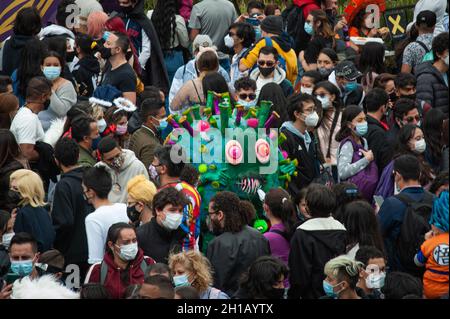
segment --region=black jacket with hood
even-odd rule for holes
[[[10,188],[10,175],[15,171],[19,169],[23,169],[24,168],[23,164],[16,160],[12,160],[6,165],[0,169],[0,210],[5,210],[9,212],[15,208],[14,204],[9,202],[8,197],[8,192]]]
[[[11,76],[14,71],[18,68],[21,61],[22,56],[22,52],[25,46],[28,41],[34,38],[33,36],[17,35],[12,35],[10,39],[5,42],[2,51],[2,67],[1,65],[2,74],[6,75]]]
[[[288,139],[281,145],[281,149],[286,151],[290,159],[298,159],[297,173],[296,177],[292,176],[292,179],[288,186],[288,190],[293,197],[297,196],[301,189],[308,186],[313,180],[319,176],[320,172],[320,162],[318,154],[316,141],[313,134],[310,134],[312,140],[308,150],[306,148],[305,142],[296,129],[289,123],[293,122],[286,122],[281,126],[281,131]]]
[[[128,19],[130,19],[139,25],[146,34],[151,44],[151,54],[145,66],[145,70],[143,70],[142,78],[143,84],[154,86],[160,88],[165,94],[169,94],[169,80],[164,58],[157,33],[150,19],[144,14],[144,0],[137,0],[137,2],[133,9],[129,12],[123,12],[119,14],[126,24]]]
[[[417,81],[416,94],[418,100],[423,100],[431,104],[433,108],[438,108],[448,116],[449,112],[449,89],[443,78],[442,74],[433,66],[432,62],[425,62],[418,65],[415,70],[416,74]]]
[[[295,232],[291,240],[291,246],[289,258],[290,279],[290,288],[288,294],[289,299],[296,299],[300,298],[307,299],[317,299],[324,295],[323,287],[324,273],[324,266],[332,258],[345,254],[346,250],[346,230],[344,226],[332,217],[326,218],[313,218],[308,220],[299,226]]]
[[[51,216],[56,234],[54,244],[54,248],[60,251],[64,256],[66,264],[79,264],[86,263],[88,259],[88,251],[87,238],[85,224],[85,217],[95,209],[84,200],[82,186],[82,177],[84,169],[80,167],[61,175],[61,179],[57,184],[55,189],[52,212]]]
[[[393,157],[393,148],[389,142],[387,132],[378,120],[367,114],[368,132],[366,138],[368,143],[369,149],[373,151],[374,157],[376,161],[377,166],[379,169],[380,175],[385,166],[386,166],[390,163]]]
[[[78,95],[87,98],[91,97],[97,85],[97,82],[100,71],[100,65],[97,59],[94,56],[88,55],[79,60],[75,66],[72,72],[73,75],[77,84],[78,91]]]

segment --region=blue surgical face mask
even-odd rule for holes
[[[243,106],[245,110],[247,110],[251,108],[251,107],[255,107],[256,105],[256,101],[257,103],[256,99],[251,101],[248,101],[239,99],[237,103]]]
[[[97,137],[99,138],[93,139],[92,144],[92,150],[94,150],[94,151],[98,149],[98,145],[101,139],[101,136]]]
[[[159,121],[159,130],[162,131],[166,129],[168,125],[168,123],[166,119],[163,119]]]
[[[337,298],[339,293],[340,292],[334,292],[334,287],[338,286],[340,283],[335,286],[331,285],[330,283],[325,280],[323,280],[323,289],[326,295],[333,298]]]
[[[346,83],[344,89],[346,90],[344,91],[350,92],[354,91],[357,87],[357,83],[355,82],[350,82]]]
[[[175,276],[174,275],[173,280],[175,287],[188,286],[192,285],[189,282],[187,274],[182,274],[184,275]]]
[[[31,259],[29,260],[15,261],[11,261],[11,271],[16,274],[23,277],[26,276],[30,275],[33,269],[33,260]]]
[[[256,42],[262,37],[262,35],[260,27],[256,27],[255,29],[254,27],[255,32],[255,36]]]
[[[305,32],[310,35],[313,35],[314,34],[314,30],[312,25],[310,23],[306,22],[305,21],[304,28]]]
[[[368,130],[368,123],[366,122],[362,122],[364,123],[357,123],[355,129],[356,134],[361,137],[367,134]]]
[[[46,78],[51,81],[52,81],[59,77],[61,73],[61,67],[48,66],[43,68],[43,73]]]

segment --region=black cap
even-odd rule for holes
[[[281,16],[270,15],[265,18],[261,23],[261,30],[272,34],[281,35],[283,31],[283,20]]]
[[[349,81],[353,81],[360,77],[362,74],[356,67],[354,63],[350,61],[345,61],[338,63],[335,69],[335,75],[340,77],[344,77],[345,79]]]
[[[435,26],[437,19],[437,17],[435,13],[429,10],[423,10],[425,11],[421,11],[417,16],[416,21],[416,25],[419,26],[422,24],[426,24],[428,28]]]

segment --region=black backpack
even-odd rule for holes
[[[433,202],[433,195],[425,190],[423,199],[420,201],[415,201],[405,194],[399,194],[394,196],[401,201],[407,206],[397,241],[397,251],[399,258],[399,260],[405,271],[413,275],[420,275],[422,270],[417,267],[414,262],[414,256],[419,251],[420,247],[424,241],[424,236],[431,228],[429,224],[429,220],[431,215]]]
[[[290,6],[282,14],[286,28],[287,32],[294,42],[293,48],[297,55],[303,50],[305,50],[308,44],[311,37],[304,29],[304,25],[305,21],[303,13],[303,6],[300,7],[295,5]]]

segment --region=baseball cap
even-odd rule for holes
[[[193,47],[192,45],[193,52],[197,51],[199,48],[200,47],[213,47],[213,43],[211,39],[208,35],[207,35],[200,34],[196,36],[193,42]]]
[[[358,70],[353,62],[349,61],[345,61],[338,63],[335,69],[335,75],[340,77],[344,77],[345,79],[349,81],[353,81],[362,76],[362,73]]]
[[[435,26],[437,19],[437,17],[435,13],[429,10],[424,10],[419,13],[416,18],[416,25],[426,24],[428,28]]]

